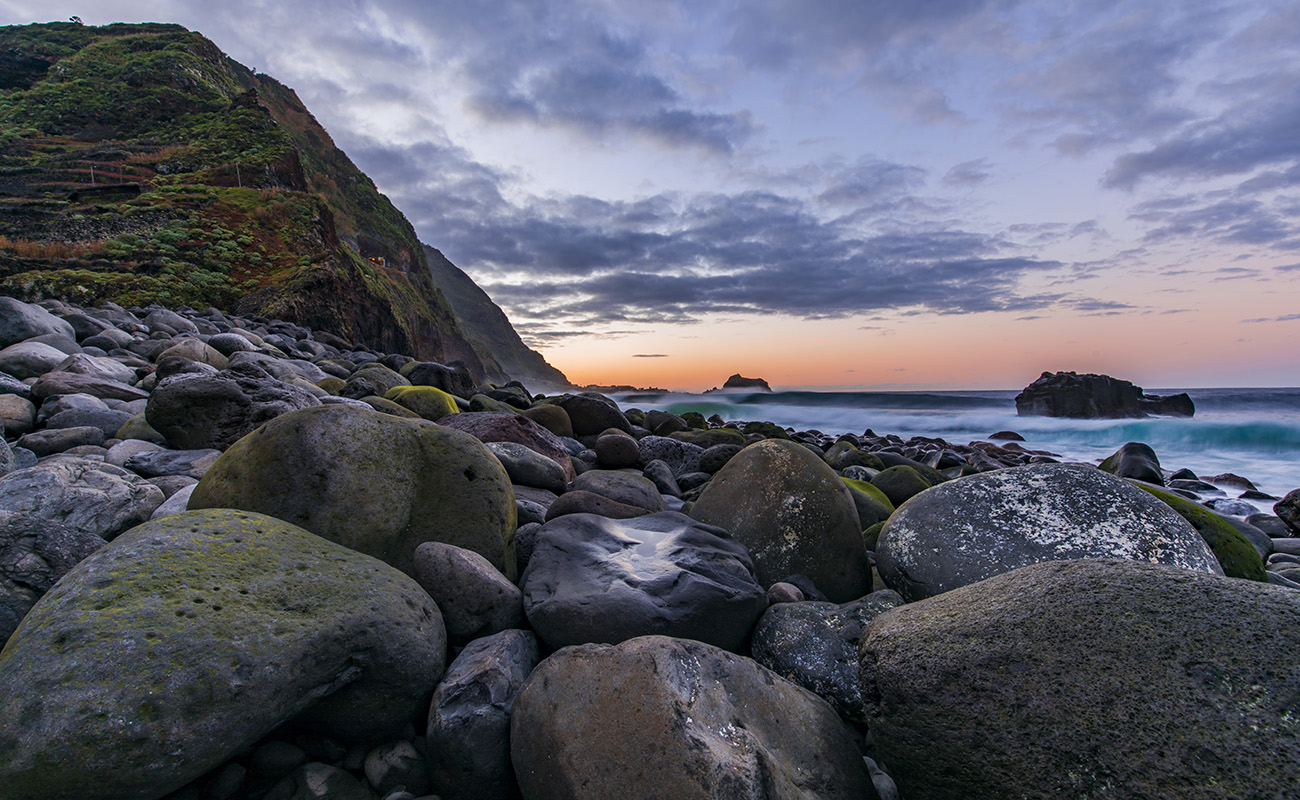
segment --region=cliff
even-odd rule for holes
[[[494,353],[509,353],[511,364],[529,365],[504,315],[486,334],[468,335],[430,270],[425,251],[408,220],[340,150],[291,89],[228,58],[209,39],[174,24],[118,24],[99,27],[54,23],[0,28],[0,231],[0,292],[29,300],[55,296],[84,304],[105,299],[124,304],[213,306],[238,313],[287,319],[386,351],[406,352],[423,359],[464,362],[478,377],[499,379],[511,373]]]

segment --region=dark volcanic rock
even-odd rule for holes
[[[732,389],[741,389],[768,392],[772,391],[767,381],[762,378],[746,378],[737,373],[730,376],[723,385],[723,390]]]
[[[483,442],[515,442],[553,460],[564,469],[566,479],[571,480],[576,476],[569,452],[560,438],[529,418],[510,412],[477,412],[450,414],[438,420],[438,424],[470,434]]]
[[[1018,415],[1023,416],[1039,415],[1044,416],[1080,418],[1130,418],[1143,417],[1150,413],[1192,416],[1194,409],[1190,398],[1184,394],[1167,397],[1145,396],[1141,388],[1129,382],[1104,375],[1069,372],[1044,373],[1014,398]]]
[[[1128,483],[1092,467],[1060,464],[1041,464],[982,473],[947,482],[915,496],[888,518],[875,549],[877,570],[886,583],[910,601],[926,598],[1034,563],[1064,559],[1121,558],[1162,563],[1203,572],[1223,572],[1208,545],[1189,523],[1166,505]]]
[[[882,590],[850,603],[839,605],[827,602],[784,602],[770,607],[760,619],[753,632],[752,643],[753,657],[761,664],[824,698],[844,716],[857,721],[865,721],[858,675],[858,643],[867,624],[885,611],[903,604],[903,598],[892,590]],[[791,585],[777,583],[772,588]]]
[[[544,641],[553,647],[592,642],[615,643],[641,635],[660,634],[696,639],[729,649],[740,647],[766,605],[766,592],[757,579],[748,551],[722,531],[675,512],[665,512],[620,521],[588,514],[565,515],[548,522],[540,529],[528,568],[521,581],[528,620]]]
[[[211,375],[183,374],[161,381],[149,398],[145,416],[149,425],[165,437],[174,449],[226,449],[259,426],[287,412],[320,405],[319,399],[306,390],[268,377],[251,365],[240,365]]]
[[[512,760],[523,795],[531,800],[603,800],[646,797],[703,800],[730,798],[869,800],[878,798],[853,739],[831,707],[818,697],[747,659],[699,642],[650,635],[616,645],[587,645],[563,649],[539,664],[515,700],[511,729]]]
[[[1300,594],[1293,590],[1141,562],[1085,560],[1031,566],[885,613],[868,627],[861,644],[862,691],[875,745],[906,800],[953,800],[971,798],[1279,798],[1295,796],[1295,766],[1300,760],[1300,728],[1294,723],[1300,678],[1294,644],[1300,640]]]
[[[27,468],[11,472],[0,479],[0,511],[10,511],[59,522],[110,540],[121,532],[147,520],[164,499],[162,491],[131,472],[113,465],[76,457],[62,456]]]
[[[615,428],[628,433],[632,432],[631,424],[619,409],[614,401],[598,393],[592,392],[584,392],[576,394],[565,394],[556,403],[568,413],[576,436],[597,435],[610,428]]]
[[[52,587],[57,580],[83,559],[106,544],[101,537],[55,521],[25,514],[0,511],[0,648],[37,600]]]
[[[1101,463],[1099,469],[1119,477],[1132,479],[1163,486],[1165,482],[1158,458],[1155,452],[1150,446],[1140,442],[1128,442]]]
[[[539,661],[539,648],[535,635],[524,630],[509,630],[470,642],[453,661],[435,692],[429,710],[427,729],[428,758],[433,789],[445,800],[508,800],[518,795],[510,759],[510,719],[515,699],[527,678]]]

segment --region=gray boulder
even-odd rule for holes
[[[16,394],[0,393],[0,425],[3,429],[0,438],[4,435],[20,436],[32,430],[35,426],[37,410],[33,404],[26,398]]]
[[[0,351],[0,370],[20,379],[35,378],[55,369],[68,355],[47,344],[30,341],[23,341],[9,346]]]
[[[483,556],[472,551],[440,542],[426,542],[415,549],[413,576],[437,604],[442,613],[449,640],[457,646],[478,638],[521,626],[524,620],[521,591]]]
[[[1128,442],[1101,463],[1099,469],[1122,478],[1128,478],[1154,484],[1160,486],[1164,486],[1164,478],[1157,455],[1151,447],[1141,442]]]
[[[474,412],[447,415],[438,420],[438,424],[470,434],[484,443],[501,442],[513,442],[524,446],[554,461],[564,469],[566,480],[572,480],[576,475],[569,453],[560,438],[529,418],[512,412]]]
[[[700,470],[700,458],[705,449],[697,445],[662,436],[645,436],[638,442],[643,463],[659,460],[665,462],[671,470],[675,478]]]
[[[748,659],[696,641],[648,635],[616,645],[588,645],[566,648],[545,659],[533,672],[516,698],[511,721],[511,757],[520,787],[528,800],[608,800],[612,798],[657,797],[693,800],[736,798],[871,800],[877,796],[853,738],[828,703]]]
[[[150,394],[144,390],[119,382],[94,376],[68,372],[50,372],[41,376],[31,387],[31,399],[36,403],[40,403],[50,396],[78,393],[84,393],[103,399],[112,399],[131,401],[150,398]]]
[[[1274,504],[1274,512],[1277,516],[1287,527],[1289,536],[1300,536],[1300,489],[1296,489],[1287,493],[1281,500]]]
[[[594,391],[575,394],[565,394],[555,402],[566,411],[571,421],[574,434],[578,436],[598,435],[611,427],[628,433],[632,433],[632,426],[613,400]]]
[[[508,630],[471,642],[453,661],[434,693],[429,710],[427,728],[427,750],[432,788],[444,800],[508,800],[519,796],[510,759],[510,719],[516,697],[528,676],[539,662],[539,648],[535,635],[524,630]]]
[[[85,445],[97,446],[103,443],[106,438],[101,428],[87,426],[63,428],[49,428],[30,432],[19,438],[17,445],[31,451],[39,457],[60,453]]]
[[[129,471],[108,464],[70,456],[59,457],[0,477],[0,511],[10,511],[59,522],[106,539],[111,539],[121,532],[147,520],[164,499],[162,491]]]
[[[571,490],[590,492],[620,503],[643,509],[651,513],[660,512],[666,510],[663,499],[654,483],[643,476],[621,471],[597,469],[585,472],[572,481]]]
[[[698,523],[681,513],[665,512],[620,521],[590,514],[567,515],[548,521],[538,532],[528,568],[521,581],[525,613],[540,637],[552,647],[591,642],[617,642],[643,635],[659,634],[696,639],[729,649],[741,647],[766,604],[766,591],[758,583],[748,552],[722,530]]]
[[[132,384],[136,379],[136,370],[112,358],[91,356],[82,354],[75,354],[68,356],[57,365],[54,371],[85,375],[124,384]]]
[[[821,457],[791,441],[765,440],[745,448],[713,477],[691,509],[692,518],[726,529],[751,551],[761,584],[767,587],[796,573],[806,575],[833,602],[846,602],[863,596],[871,590],[871,576],[854,501],[847,487]]]
[[[171,475],[182,475],[197,479],[201,478],[220,456],[220,451],[213,449],[183,450],[143,449],[125,458],[123,467],[147,478],[152,478]]]
[[[839,605],[827,602],[784,602],[770,607],[760,619],[753,632],[751,647],[755,660],[772,671],[815,693],[832,704],[841,715],[854,721],[865,722],[858,672],[858,645],[866,625],[887,610],[903,605],[903,598],[887,588],[850,603]]]
[[[50,520],[23,514],[0,511],[0,648],[33,605],[54,583],[79,562],[106,544],[103,539],[93,534]]]
[[[212,449],[224,450],[259,426],[287,412],[319,405],[319,400],[308,391],[267,377],[248,367],[238,366],[213,374],[185,373],[161,381],[150,396],[145,416],[150,426],[164,436],[172,447],[178,449]]]
[[[510,477],[512,483],[561,493],[565,491],[567,484],[567,478],[564,468],[554,460],[516,442],[485,442],[486,446],[501,463]]]
[[[294,718],[329,736],[360,740],[394,735],[420,712],[444,669],[446,642],[438,609],[414,581],[374,559],[335,545],[279,520],[257,514],[221,509],[165,517],[134,529],[81,562],[35,605],[0,655],[0,672],[7,690],[0,698],[0,781],[9,797],[159,797],[213,768]]]
[[[1300,730],[1295,723],[1300,674],[1295,665],[1295,643],[1300,640],[1300,592],[1267,585],[1136,561],[1082,560],[1034,565],[888,612],[869,625],[861,644],[862,691],[878,756],[907,800],[1022,797],[1244,798],[1287,797],[1295,794],[1295,766],[1300,760]]]
[[[876,546],[876,566],[884,582],[911,602],[1034,563],[1064,559],[1121,558],[1167,564],[1201,572],[1223,574],[1213,552],[1194,528],[1171,508],[1126,482],[1092,467],[1064,464],[1040,464],[982,473],[939,484],[912,498],[886,521]]]
[[[75,330],[71,324],[36,305],[24,303],[11,297],[0,297],[0,348],[6,348],[21,341],[46,334],[59,334],[75,338]]]

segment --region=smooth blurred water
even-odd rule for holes
[[[1128,441],[1141,441],[1153,447],[1166,469],[1189,468],[1203,478],[1229,472],[1247,477],[1263,491],[1279,497],[1300,486],[1300,389],[1153,389],[1150,394],[1171,394],[1186,390],[1197,407],[1194,418],[1157,418],[1117,420],[1081,420],[1016,416],[1013,391],[927,392],[790,392],[693,395],[685,394],[615,394],[621,407],[716,414],[729,421],[768,421],[798,430],[819,430],[826,434],[875,432],[907,438],[918,435],[942,438],[954,444],[967,444],[1007,429],[1025,436],[1027,448],[1053,451],[1066,460],[1097,463]],[[1269,502],[1257,502],[1260,510],[1271,511]]]

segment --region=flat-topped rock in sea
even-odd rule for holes
[[[1015,400],[1018,415],[1081,418],[1139,418],[1153,414],[1191,417],[1194,413],[1194,405],[1186,393],[1162,397],[1144,394],[1143,390],[1130,382],[1099,374],[1067,372],[1045,373],[1019,393]]]

